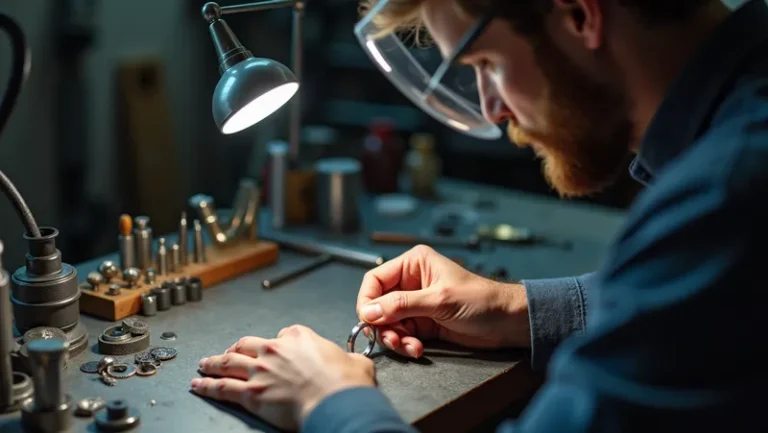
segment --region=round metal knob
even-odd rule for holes
[[[104,277],[106,281],[108,281],[117,276],[119,272],[118,266],[112,261],[107,260],[101,263],[98,269],[99,273]]]
[[[211,23],[221,18],[221,10],[220,6],[216,3],[212,2],[207,2],[202,8],[202,16],[207,22]]]
[[[131,287],[135,286],[135,285],[139,280],[141,276],[140,270],[137,268],[128,268],[123,271],[123,280]]]
[[[104,278],[102,274],[98,272],[90,272],[87,276],[87,281],[91,286],[94,291],[98,288],[98,285],[104,282]]]

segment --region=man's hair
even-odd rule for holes
[[[517,31],[526,34],[541,32],[546,15],[553,8],[553,0],[455,0],[461,11],[472,16],[480,16],[490,12],[499,17],[509,20]],[[719,0],[613,0],[635,12],[641,21],[650,26],[673,23],[687,18],[700,8]],[[418,11],[424,0],[390,0],[388,4],[377,19],[377,26],[387,32],[402,30],[416,30],[422,26]],[[360,12],[366,12],[375,6],[379,0],[362,0]]]

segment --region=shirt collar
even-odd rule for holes
[[[661,168],[695,141],[704,130],[723,93],[739,69],[759,45],[768,40],[768,7],[763,0],[751,0],[734,12],[718,28],[710,39],[701,47],[671,86],[670,90],[655,115],[643,139],[637,156],[630,166],[630,172],[639,182],[648,183]]]

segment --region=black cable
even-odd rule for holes
[[[6,32],[10,39],[12,50],[12,68],[6,92],[0,104],[0,137],[4,129],[18,99],[19,95],[28,76],[31,64],[31,58],[24,33],[20,26],[12,19],[4,14],[0,13],[0,28]],[[21,195],[8,177],[0,171],[0,188],[10,201],[24,225],[29,236],[40,237],[41,233],[32,213]]]

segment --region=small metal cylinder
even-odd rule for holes
[[[186,287],[183,281],[174,282],[171,290],[171,301],[173,305],[181,305],[187,303],[187,298]]]
[[[132,235],[122,236],[124,235],[118,235],[119,258],[120,264],[120,269],[124,270],[126,269],[135,267],[135,245],[134,236]]]
[[[160,276],[164,276],[168,274],[169,270],[169,262],[168,253],[164,238],[160,238],[158,241],[157,262],[157,268]]]
[[[152,316],[156,315],[158,310],[157,303],[157,295],[153,293],[146,293],[141,296],[141,307],[142,315],[147,316]]]
[[[180,248],[178,244],[175,243],[171,245],[171,256],[169,262],[169,269],[171,273],[181,272],[181,259]]]
[[[194,237],[193,242],[194,240],[194,263],[206,263],[207,259],[205,253],[205,246],[203,240],[202,227],[200,221],[196,219],[193,223]]]
[[[145,277],[145,282],[148,284],[154,284],[156,280],[156,276],[157,274],[155,269],[153,268],[149,268],[146,270]]]
[[[197,302],[201,301],[202,297],[202,282],[200,278],[196,277],[192,277],[186,280],[186,286],[187,300],[191,302]]]
[[[270,187],[269,200],[272,216],[272,227],[275,229],[282,229],[285,224],[285,208],[286,180],[288,168],[288,153],[289,147],[287,143],[280,141],[274,141],[268,144],[268,150],[270,157],[270,176],[269,185]]]
[[[163,286],[152,289],[152,292],[156,295],[157,301],[157,311],[163,311],[171,309],[171,292],[169,288],[164,284]]]
[[[54,411],[66,402],[66,394],[63,388],[62,371],[67,359],[69,344],[65,341],[57,339],[42,339],[29,342],[27,346],[34,385],[35,406],[38,411],[45,412]]]
[[[332,158],[318,161],[316,165],[317,179],[317,207],[319,221],[334,233],[344,233],[356,231],[360,226],[360,200],[362,184],[361,171],[361,165],[357,160],[348,158]]]
[[[188,247],[188,224],[187,219],[186,212],[182,212],[179,224],[179,234],[178,232],[179,241],[178,241],[180,252],[180,263],[182,268],[188,266],[188,256],[189,252]]]
[[[152,256],[152,248],[153,236],[151,227],[149,225],[150,219],[146,216],[139,216],[134,219],[134,234],[133,234],[135,242],[136,267],[143,271],[152,266],[153,257]]]
[[[9,275],[2,266],[2,255],[4,247],[0,241],[0,412],[14,404],[12,391],[13,385],[13,376],[11,354],[14,347],[12,324],[12,306],[10,298],[10,284]]]

